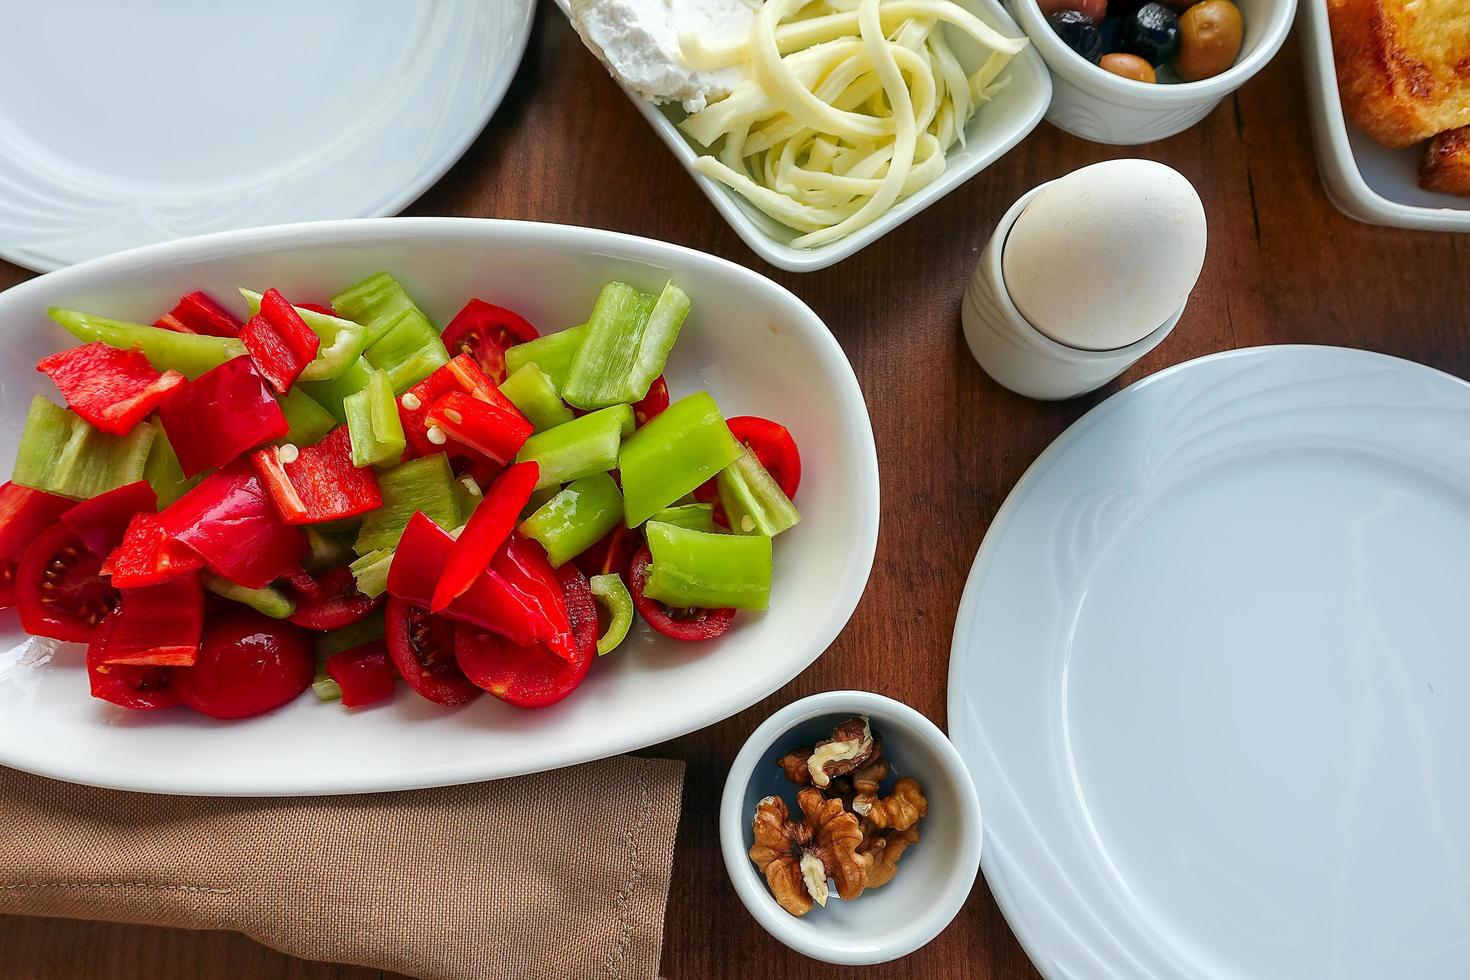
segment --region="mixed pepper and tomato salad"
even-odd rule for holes
[[[28,634],[84,644],[92,695],[127,708],[158,709],[182,704],[215,718],[242,718],[271,710],[313,688],[320,699],[353,708],[392,697],[400,676],[419,696],[448,707],[486,692],[520,708],[546,707],[567,696],[627,637],[636,616],[675,641],[702,641],[725,633],[739,610],[766,609],[772,585],[772,539],[798,523],[799,451],[785,426],[756,416],[726,419],[706,390],[671,401],[663,367],[690,309],[690,298],[672,281],[653,294],[616,281],[603,287],[586,323],[546,336],[511,310],[472,298],[441,333],[394,278],[379,272],[320,304],[243,288],[244,322],[202,291],[189,294],[151,326],[61,308],[48,312],[82,344],[39,361],[66,405],[38,395],[31,404],[10,482],[0,486],[0,605],[15,607]]]

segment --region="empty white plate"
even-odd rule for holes
[[[1047,978],[1464,978],[1470,959],[1470,642],[1470,385],[1425,367],[1376,354],[1332,348],[1274,347],[1214,355],[1155,375],[1106,401],[1066,432],[1033,465],[1001,509],[980,550],[959,613],[951,662],[949,712],[952,736],[970,768],[987,814],[983,870],[1013,929]]]
[[[534,12],[533,0],[437,0],[427,4],[390,0],[254,0],[141,0],[127,3],[51,0],[7,3],[0,45],[0,258],[45,271],[126,248],[212,231],[326,218],[395,214],[439,178],[467,148],[499,103],[522,56]]]

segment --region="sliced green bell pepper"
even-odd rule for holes
[[[202,474],[193,478],[185,478],[182,468],[162,426],[158,427],[145,464],[143,477],[154,490],[160,510],[172,504],[203,479]]]
[[[438,331],[399,283],[386,273],[378,273],[350,287],[331,299],[333,310],[366,327],[366,346],[363,355],[371,366],[387,372],[395,394],[401,394],[449,360]]]
[[[625,502],[625,523],[630,528],[635,527],[694,490],[740,456],[745,449],[730,432],[712,397],[706,392],[696,392],[674,403],[635,432],[622,446],[619,462]]]
[[[539,463],[540,473],[537,489],[612,470],[617,467],[622,439],[633,432],[635,424],[632,407],[628,405],[616,405],[584,416],[532,436],[525,442],[516,457],[518,462],[533,461]]]
[[[671,524],[689,529],[714,533],[715,529],[713,518],[714,505],[707,503],[692,503],[665,508],[654,515],[650,520]]]
[[[614,573],[593,576],[589,581],[591,592],[601,607],[607,614],[607,625],[597,642],[597,654],[601,656],[611,652],[619,646],[626,637],[632,625],[634,608],[631,596],[620,575]]]
[[[575,416],[563,402],[551,377],[534,363],[529,363],[512,372],[499,389],[532,424],[535,432],[541,432],[572,420]]]
[[[255,589],[245,588],[206,569],[202,574],[202,583],[207,590],[225,598],[245,605],[271,618],[286,619],[295,612],[295,602],[278,589],[271,586]]]
[[[604,287],[587,325],[587,337],[575,356],[563,393],[568,403],[587,410],[615,404],[636,402],[644,397],[653,381],[663,372],[665,362],[691,306],[688,296],[670,281],[658,297],[644,294],[623,283],[613,282]]]
[[[391,382],[386,371],[373,371],[367,388],[345,397],[344,405],[351,446],[352,465],[360,468],[391,463],[400,459],[405,451],[406,440]]]
[[[587,325],[583,324],[541,337],[535,340],[507,348],[505,355],[506,367],[509,372],[516,372],[526,365],[534,363],[549,376],[558,390],[563,389],[570,375],[573,362],[587,334]]]
[[[301,388],[293,386],[287,394],[278,399],[289,428],[283,441],[299,446],[314,445],[327,435],[337,424],[337,420]]]
[[[376,597],[386,591],[388,574],[394,555],[393,549],[383,549],[370,552],[354,560],[349,567],[356,581],[357,589],[365,595]]]
[[[156,370],[176,370],[192,380],[231,359],[247,354],[246,348],[239,339],[180,333],[146,325],[108,319],[81,312],[53,307],[48,310],[49,316],[73,335],[85,342],[99,341],[121,349],[140,349]]]
[[[616,526],[622,520],[622,498],[616,483],[608,473],[604,472],[574,480],[519,525],[521,533],[539,542],[545,549],[553,567],[559,567],[592,546]]]
[[[415,329],[425,327],[437,336],[429,320],[398,282],[385,272],[379,272],[347,288],[331,299],[331,306],[337,313],[364,326],[366,330],[366,344],[370,347],[397,326],[410,322]]]
[[[799,513],[782,489],[761,463],[754,452],[747,449],[741,456],[718,474],[716,480],[721,499],[731,530],[738,534],[759,534],[772,537],[796,525],[800,519]]]
[[[320,338],[320,346],[316,355],[299,376],[301,381],[320,381],[335,378],[348,368],[363,353],[367,339],[366,328],[353,321],[299,307],[293,307],[305,323]],[[252,316],[259,312],[262,294],[243,288],[239,288]]]
[[[760,535],[707,533],[651,521],[646,529],[652,560],[645,583],[645,595],[675,607],[765,609],[768,604],[772,570],[771,538]]]
[[[407,462],[378,474],[378,483],[383,502],[381,507],[365,514],[354,548],[359,555],[381,550],[394,548],[413,514],[420,510],[442,527],[456,527],[459,509],[454,487],[455,482],[447,457],[440,453]]]
[[[79,500],[86,500],[118,487],[143,479],[147,461],[158,428],[154,423],[140,422],[124,437],[103,433],[72,412],[37,395],[32,401],[21,437],[11,480],[16,484]]]
[[[483,492],[479,487],[472,476],[466,475],[456,480],[454,488],[458,510],[458,519],[450,527],[459,527],[465,524],[483,499]]]
[[[372,366],[364,359],[360,357],[337,377],[322,381],[301,383],[299,387],[339,422],[345,424],[347,417],[344,403],[347,397],[366,388],[370,382],[373,371]]]

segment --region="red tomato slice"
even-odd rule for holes
[[[640,427],[646,424],[649,420],[658,415],[668,408],[670,401],[669,390],[662,374],[652,382],[645,397],[633,405],[636,425]]]
[[[646,596],[644,592],[651,553],[647,545],[643,545],[634,556],[629,567],[628,580],[631,594],[635,607],[644,620],[656,631],[673,639],[690,642],[714,639],[728,631],[734,619],[736,610],[730,608],[708,609],[695,608],[685,609],[670,607],[659,601]]]
[[[105,618],[95,632],[88,649],[86,662],[91,691],[94,697],[131,709],[140,710],[160,709],[178,704],[181,700],[175,680],[175,672],[172,668],[154,666],[144,667],[106,664],[102,662],[117,615],[113,614]]]
[[[390,598],[386,606],[385,637],[390,657],[408,685],[426,699],[443,706],[456,706],[466,703],[480,694],[480,689],[468,680],[456,662],[454,651],[454,624],[450,620],[430,614],[427,609],[396,598]]]
[[[472,299],[450,322],[443,332],[442,340],[451,358],[464,352],[470,354],[497,387],[506,380],[505,349],[535,339],[540,335],[533,325],[512,311],[477,299]]]
[[[542,644],[526,646],[515,644],[498,635],[463,625],[456,628],[454,645],[456,661],[469,679],[502,701],[519,707],[531,709],[545,707],[564,699],[585,679],[595,658],[598,627],[596,606],[585,576],[570,562],[555,572],[563,591],[573,635],[573,655],[568,660],[553,653]]]
[[[737,440],[753,451],[758,459],[789,498],[794,500],[800,483],[801,475],[801,460],[795,441],[784,425],[760,417],[742,416],[728,419],[726,424]],[[695,491],[696,498],[702,502],[714,502],[719,499],[716,483],[712,478]]]
[[[324,632],[343,628],[366,617],[380,605],[383,597],[370,597],[360,592],[350,569],[344,566],[330,571],[313,580],[316,587],[314,591],[296,586],[289,575],[286,579],[296,601],[296,609],[289,619],[291,623],[310,630]]]
[[[306,634],[299,628],[241,607],[211,613],[211,622],[205,627],[196,664],[189,668],[176,668],[175,679],[182,702],[204,714],[219,719],[239,719],[261,714],[293,700],[311,684],[315,673],[314,654]]]
[[[15,592],[22,628],[32,635],[72,641],[88,641],[103,618],[119,606],[119,594],[108,579],[100,574],[103,558],[91,551],[78,535],[63,523],[58,523],[39,535],[27,549],[17,568]]]
[[[18,566],[29,545],[74,505],[72,500],[7,482],[0,486],[0,607],[9,607],[15,605],[15,583]]]

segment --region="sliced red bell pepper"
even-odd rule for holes
[[[204,618],[204,595],[199,575],[195,573],[158,585],[122,590],[119,609],[97,657],[98,662],[108,665],[175,667],[192,666],[197,659]]]
[[[554,627],[531,596],[498,573],[487,571],[475,579],[468,590],[452,602],[442,615],[501,634],[519,643],[536,643],[555,632]],[[414,514],[401,537],[390,568],[387,584],[389,595],[427,609],[454,544],[454,539],[422,512]]]
[[[76,505],[61,516],[61,521],[73,530],[95,554],[106,558],[120,545],[134,516],[140,513],[153,513],[157,506],[156,494],[146,481],[137,481],[114,489]]]
[[[428,435],[428,414],[437,402],[450,392],[462,392],[509,412],[520,413],[489,379],[471,355],[460,354],[435,370],[432,374],[415,385],[399,399],[399,413],[411,455],[422,456],[437,452],[444,452],[451,456],[472,455],[471,448],[446,435],[445,441],[436,443]]]
[[[282,522],[256,474],[249,464],[243,461],[214,473],[161,513],[162,523],[171,538],[193,551],[218,575],[246,588],[261,589],[299,564],[309,550],[303,534]]]
[[[381,507],[382,499],[376,476],[371,468],[357,468],[352,464],[349,430],[344,426],[338,426],[316,445],[304,448],[268,446],[252,455],[251,462],[285,522],[289,524],[306,524],[326,522],[356,516]]]
[[[669,407],[670,399],[668,387],[663,375],[659,375],[651,384],[645,397],[633,405],[636,425],[640,427]]]
[[[236,337],[242,326],[236,318],[201,290],[185,294],[173,309],[155,322],[155,326],[177,332],[223,337]]]
[[[450,391],[433,404],[426,418],[428,424],[439,429],[445,436],[493,461],[503,463],[512,459],[534,430],[533,425],[513,406],[507,408],[488,400],[483,400],[463,392]]]
[[[0,486],[0,609],[15,605],[16,572],[21,559],[30,544],[76,504],[73,500],[8,482]]]
[[[110,576],[113,586],[120,589],[134,589],[167,582],[193,574],[203,567],[203,561],[189,549],[171,539],[160,515],[152,513],[138,513],[133,516],[119,545],[102,564],[101,573]]]
[[[325,666],[327,674],[336,681],[341,690],[341,703],[346,707],[355,707],[376,702],[390,697],[395,690],[398,673],[389,658],[385,641],[380,640],[328,656]]]
[[[539,466],[532,461],[511,466],[490,485],[456,541],[435,589],[430,606],[431,612],[442,612],[456,598],[465,592],[479,575],[489,567],[493,558],[510,535],[527,503],[539,477]]]
[[[285,394],[315,357],[321,340],[277,289],[271,288],[262,296],[259,312],[248,321],[240,332],[240,338],[259,372],[280,393]]]
[[[72,410],[99,430],[114,435],[126,435],[141,420],[156,409],[177,389],[186,383],[184,375],[172,370],[161,373],[154,369],[141,351],[121,349],[96,341],[50,355],[38,361],[37,370],[51,377]]]
[[[561,582],[539,544],[519,534],[512,534],[492,563],[489,576],[504,582],[511,588],[526,596],[539,613],[541,621],[550,627],[536,638],[555,654],[569,660],[576,656],[576,646]]]
[[[160,409],[160,419],[185,476],[192,477],[209,469],[223,467],[251,448],[286,435],[289,425],[280,406],[248,356],[241,356],[230,360],[182,386]]]

